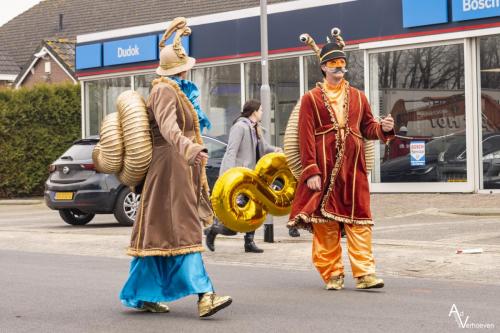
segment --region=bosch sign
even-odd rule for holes
[[[472,11],[487,9],[496,7],[500,7],[500,0],[463,0],[463,12]]]
[[[403,27],[406,28],[436,24],[446,23],[449,21],[448,16],[448,0],[402,0],[403,18]],[[452,21],[461,21],[500,16],[500,0],[451,0]]]
[[[452,0],[452,7],[453,5],[452,13],[453,21],[460,21],[477,19],[491,17],[500,16],[500,0]]]

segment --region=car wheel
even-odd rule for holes
[[[84,225],[88,223],[94,218],[95,214],[89,213],[85,213],[77,209],[63,209],[58,211],[62,219],[67,223],[71,225]]]
[[[120,192],[115,206],[114,215],[117,220],[119,224],[126,226],[132,226],[135,220],[139,205],[140,201],[140,194],[136,194],[132,192],[127,188]]]

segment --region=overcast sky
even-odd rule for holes
[[[40,0],[0,0],[0,26],[1,26],[13,18],[40,2]]]

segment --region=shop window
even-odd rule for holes
[[[153,73],[148,74],[140,75],[135,75],[134,78],[134,90],[138,92],[146,101],[150,93],[152,86],[152,82],[156,77],[157,79],[158,75]]]
[[[233,122],[237,117],[241,110],[241,91],[240,64],[233,65],[218,66],[202,68],[198,68],[191,71],[191,79],[199,88],[201,92],[200,103],[202,110],[206,113],[212,124],[212,128],[204,133],[227,142],[227,140],[230,128]]]
[[[279,146],[283,146],[284,135],[290,114],[300,97],[300,83],[299,58],[290,58],[288,59],[279,59],[269,61],[269,83],[271,91],[271,128],[269,129],[271,133],[271,143]],[[261,62],[245,63],[245,90],[247,99],[255,99],[260,100],[261,74]]]
[[[103,118],[108,114],[116,111],[115,105],[118,95],[123,91],[131,89],[131,80],[129,76],[124,77],[91,81],[85,82],[85,102],[87,113],[87,135],[95,135],[99,134],[100,125]]]
[[[347,61],[347,72],[345,77],[347,81],[349,81],[350,85],[363,91],[364,89],[364,55],[362,50],[353,50],[351,51],[346,51]],[[315,87],[317,82],[323,81],[323,77],[317,56],[312,55],[304,57],[305,61],[304,69],[305,73],[306,90],[309,90]]]
[[[482,168],[483,172],[482,179],[482,187],[485,189],[500,189],[500,36],[492,36],[480,39],[480,55],[481,105],[482,139]]]
[[[387,145],[380,144],[380,159],[373,174],[373,181],[378,182],[467,182],[467,163],[463,153],[466,149],[466,135],[464,77],[464,63],[463,44],[446,45],[378,53],[370,55],[370,94],[372,109],[375,116],[384,117],[390,113],[395,120],[396,139]]]

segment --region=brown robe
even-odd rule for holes
[[[133,228],[130,246],[126,254],[133,256],[173,256],[203,251],[201,226],[197,208],[197,197],[196,193],[198,176],[203,168],[193,165],[196,155],[205,148],[196,142],[197,131],[199,139],[199,128],[197,115],[188,99],[174,82],[168,79],[162,78],[159,83],[154,84],[147,102],[147,107],[153,139],[153,149],[152,160],[145,181],[141,196],[141,202]]]
[[[381,126],[373,117],[370,106],[365,95],[354,87],[348,87],[344,102],[347,107],[346,117],[347,123],[344,129],[339,126],[332,108],[327,107],[327,101],[319,85],[302,96],[299,117],[299,141],[302,169],[291,211],[289,225],[311,230],[311,223],[325,223],[333,221],[354,224],[373,224],[370,208],[369,186],[365,161],[364,144],[363,138],[372,139],[379,139],[385,142],[391,139],[394,133],[383,133]],[[306,182],[313,174],[321,177],[322,189],[319,193],[308,189]]]

